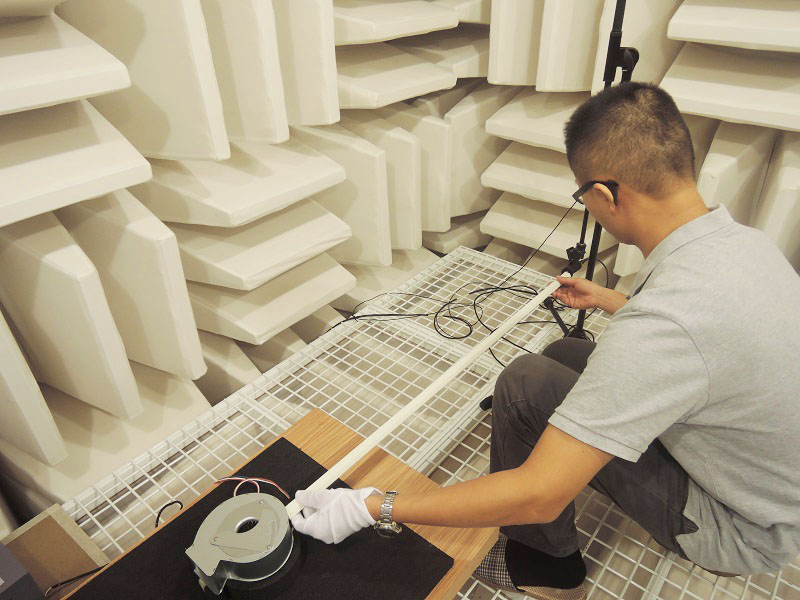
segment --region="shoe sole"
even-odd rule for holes
[[[537,600],[586,600],[587,594],[585,587],[582,584],[575,588],[567,589],[563,589],[546,587],[524,586],[518,589],[510,588],[490,581],[478,575],[474,575],[476,579],[491,587],[512,593],[520,594],[520,593]]]

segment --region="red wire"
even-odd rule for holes
[[[255,484],[260,493],[260,487],[258,483],[260,481],[271,485],[278,489],[287,499],[291,500],[291,498],[287,492],[279,485],[273,481],[268,479],[253,477],[229,477],[218,480],[218,484],[227,481],[238,481],[238,483],[234,490],[234,496],[236,496],[241,485],[247,482],[250,482]]]

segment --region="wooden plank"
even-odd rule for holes
[[[407,526],[454,559],[454,565],[429,595],[426,600],[446,600],[454,597],[495,542],[498,535],[498,528],[463,529],[415,525]],[[281,436],[296,446],[322,466],[329,469],[361,442],[364,438],[316,408],[290,428]],[[438,485],[379,448],[375,448],[341,478],[352,488],[371,486],[396,490],[400,493],[414,493],[436,489]],[[137,548],[148,536],[107,565],[113,565]],[[178,518],[187,509],[201,499],[203,494],[172,518]],[[85,580],[84,585],[104,571]]]
[[[428,600],[436,600],[454,597],[497,539],[498,530],[494,528],[466,529],[416,525],[409,525],[414,531],[454,559],[454,565],[433,591],[428,596]],[[283,437],[297,446],[325,468],[330,468],[363,440],[361,436],[319,410],[314,410],[286,432]],[[385,490],[390,489],[403,493],[414,493],[433,490],[439,486],[381,449],[375,448],[360,462],[343,476],[342,480],[353,488],[372,486]]]

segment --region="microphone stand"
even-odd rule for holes
[[[605,84],[604,88],[611,87],[616,75],[617,67],[622,69],[621,82],[630,81],[633,70],[639,58],[639,52],[634,47],[621,47],[622,29],[626,0],[617,0],[615,13],[609,41],[603,80]],[[582,226],[579,242],[573,247],[567,250],[567,256],[570,261],[566,270],[573,274],[579,270],[586,248],[585,239],[588,226],[589,216],[588,210],[584,210]],[[592,280],[597,260],[602,227],[599,223],[595,222],[592,241],[587,266],[586,279]],[[584,339],[590,338],[584,328],[586,309],[581,309],[576,324],[571,330],[565,332],[565,337]],[[549,309],[555,316],[557,312],[551,302]],[[564,330],[561,319],[557,317],[560,327]]]
[[[622,68],[622,81],[629,81],[639,57],[638,49],[621,47],[622,27],[626,0],[617,0],[616,8],[609,42],[604,75],[605,88],[610,87],[613,83],[618,66]],[[542,302],[542,306],[548,309],[566,337],[588,339],[584,326],[586,311],[580,309],[577,324],[571,329],[566,325],[554,305],[554,300],[551,296]],[[589,213],[585,209],[579,243],[567,250],[568,264],[564,270],[573,275],[581,269],[581,262],[585,254],[586,248],[585,239],[588,226]],[[593,238],[588,261],[586,278],[592,281],[599,248],[599,244],[602,228],[599,223],[595,223]],[[480,402],[480,409],[489,410],[492,405],[493,396],[489,395]]]

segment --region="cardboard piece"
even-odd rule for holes
[[[130,86],[130,81],[126,67],[107,51],[55,15],[39,18],[0,22],[0,115],[43,107],[118,90]]]
[[[0,356],[4,357],[0,365],[0,414],[4,415],[0,423],[0,437],[44,463],[55,464],[67,457],[63,440],[45,403],[37,383],[6,321],[0,312]],[[2,506],[0,506],[0,528],[2,528]]]
[[[223,162],[201,161],[153,161],[153,180],[132,188],[131,192],[162,220],[179,223],[225,227],[238,227],[278,211],[345,180],[345,171],[340,165],[295,138],[283,144],[239,143],[231,144],[231,158]]]
[[[112,126],[85,100],[0,117],[0,189],[4,190],[0,203],[0,227],[5,225],[147,180],[151,175],[150,165],[116,129]]]
[[[536,81],[544,4],[544,0],[493,0],[491,9],[490,40],[490,49],[488,73],[488,81],[493,84],[516,85],[535,85]]]
[[[190,225],[170,224],[171,228],[177,238],[186,279],[246,291],[252,290],[279,275],[351,237],[350,227],[311,199],[297,204],[248,225],[231,229]]]
[[[388,267],[348,267],[348,271],[356,278],[356,286],[351,290],[332,303],[335,308],[348,312],[353,312],[358,305],[384,293],[392,291],[437,261],[438,257],[427,249],[422,248],[414,251],[394,251],[392,265]]]
[[[494,86],[483,83],[447,112],[443,119],[451,125],[452,165],[450,170],[452,191],[450,210],[451,217],[467,215],[490,208],[499,195],[496,191],[485,187],[481,183],[481,174],[509,145],[508,141],[491,135],[486,132],[486,120],[505,104],[520,90],[516,87]]]
[[[396,38],[426,33],[431,31],[456,27],[459,21],[458,12],[423,0],[334,0],[334,24],[336,45],[364,44],[384,41]]]
[[[707,116],[733,122],[800,131],[800,65],[800,55],[764,51],[755,52],[734,48],[686,43],[660,85],[671,94],[682,112]]]
[[[142,406],[120,336],[108,305],[97,270],[53,214],[48,213],[0,229],[0,271],[14,274],[13,279],[0,279],[0,300],[19,334],[18,338],[36,378],[78,398],[82,401],[122,417],[133,418],[142,412]]]
[[[332,125],[312,128],[300,127],[293,129],[293,135],[342,166],[347,174],[347,180],[342,184],[315,195],[314,199],[350,226],[353,236],[330,251],[331,256],[342,262],[385,266],[391,263],[391,241],[387,179],[386,155],[382,149],[338,125]]]
[[[128,359],[189,379],[196,379],[204,373],[205,369],[184,278],[176,237],[163,223],[125,189],[108,195],[59,210],[56,215],[97,269],[110,309],[124,344]]]
[[[668,24],[677,7],[681,4],[681,0],[664,0],[657,2],[646,0],[627,0],[622,31],[622,46],[627,47],[636,47],[639,51],[639,60],[635,66],[633,80],[659,83],[678,54],[683,44],[668,38],[666,33]],[[600,20],[599,31],[592,83],[592,94],[598,93],[604,86],[603,77],[607,55],[609,39],[616,7],[616,0],[605,0]]]
[[[342,267],[326,254],[321,254],[249,292],[243,292],[191,282],[187,283],[198,328],[256,345],[262,344],[275,335],[351,289],[355,284],[355,279]]]
[[[775,130],[746,125],[723,122],[719,126],[700,170],[697,183],[699,192],[709,208],[723,203],[737,222],[749,225],[755,203],[760,196],[777,134]]]
[[[491,12],[491,0],[432,0],[433,4],[453,9],[457,11],[461,22],[474,23],[489,24]]]
[[[105,0],[73,0],[58,7],[61,17],[114,55],[127,66],[133,85],[129,89],[95,98],[92,103],[144,155],[151,158],[225,160],[230,156],[220,95],[213,64],[204,17],[198,0],[178,0],[165,4],[159,0],[122,0],[112,3]]]
[[[308,316],[294,324],[290,329],[296,334],[307,344],[311,344],[315,340],[343,320],[343,316],[335,309],[329,305],[325,305]],[[352,266],[348,268],[357,271],[363,269],[379,269],[371,267],[356,267]]]
[[[458,80],[455,86],[449,89],[436,91],[416,98],[407,102],[412,106],[426,113],[443,119],[447,112],[478,87],[484,80],[480,78],[463,78]]]
[[[489,29],[483,25],[467,24],[462,24],[458,28],[439,31],[424,35],[405,38],[393,41],[392,45],[416,56],[437,66],[450,71],[458,78],[471,77],[486,77],[488,73],[489,57]]]
[[[760,50],[769,50],[791,52],[800,52],[800,17],[796,3],[791,0],[761,0],[756,3],[745,0],[726,0],[722,2],[709,2],[702,0],[684,0],[669,23],[668,36],[672,39]]]
[[[17,558],[31,575],[42,593],[54,585],[108,563],[107,557],[87,535],[67,514],[59,505],[55,504],[43,511],[7,536],[1,541]],[[57,588],[47,597],[58,600],[74,590],[82,582],[77,582]]]
[[[254,345],[243,342],[237,342],[240,348],[262,373],[267,371],[306,347],[306,343],[290,328],[287,328],[260,345]]]
[[[582,91],[591,89],[596,50],[599,40],[597,24],[600,18],[605,0],[545,0],[542,18],[539,57],[536,80],[536,89],[540,91]]]
[[[421,245],[421,207],[422,185],[421,142],[417,137],[398,126],[378,116],[373,111],[359,110],[351,110],[342,112],[341,126],[381,148],[385,153],[386,159],[388,200],[391,243],[393,249],[418,249]]]
[[[538,92],[532,89],[524,89],[486,121],[486,131],[493,135],[530,145],[546,148],[566,153],[564,138],[564,125],[577,107],[590,97],[589,92],[555,93]]]
[[[0,18],[13,17],[27,17],[46,16],[50,14],[57,5],[64,1],[62,0],[5,0],[0,7]]]
[[[761,197],[755,210],[752,225],[761,230],[776,243],[795,269],[800,271],[800,134],[783,132],[778,139],[769,168]]]
[[[375,111],[377,115],[401,127],[414,135],[420,140],[422,155],[421,169],[422,179],[421,226],[423,231],[447,231],[450,226],[451,171],[452,166],[450,134],[452,126],[442,118],[428,114],[424,111],[404,103],[398,103]]]
[[[222,100],[226,129],[230,141],[244,140],[271,143],[282,143],[289,139],[289,133],[275,22],[271,0],[249,0],[229,3],[224,0],[200,0],[205,17],[215,70]]]
[[[448,70],[432,64],[424,59],[385,43],[378,43],[366,45],[338,47],[336,54],[337,58],[339,100],[341,109],[354,108],[374,109],[399,101],[411,98],[434,91],[452,87],[456,82],[456,77]]]
[[[288,121],[290,125],[319,125],[335,123],[339,120],[338,87],[334,32],[334,14],[332,0],[272,0],[278,40],[278,48]]]
[[[448,232],[440,233],[434,233],[428,232],[423,235],[423,243],[426,248],[444,254],[451,252],[460,246],[464,246],[472,248],[479,248],[487,245],[491,240],[491,236],[481,232],[480,224],[487,211],[482,211],[477,213],[452,218],[452,227]]]
[[[209,404],[192,382],[136,363],[131,363],[142,400],[143,411],[138,417],[128,420],[118,418],[47,386],[43,386],[42,391],[64,438],[69,458],[54,466],[47,466],[0,440],[0,466],[5,474],[23,488],[32,490],[52,503],[62,503],[82,492],[170,435],[209,409]]]
[[[571,195],[577,188],[574,177],[567,160],[566,155],[553,150],[523,145],[514,141],[485,171],[481,178],[481,183],[485,186],[549,203],[559,207],[570,208],[580,212],[584,211],[584,206],[573,199]]]
[[[540,252],[566,258],[566,250],[576,244],[579,239],[583,215],[579,212],[561,208],[545,202],[541,202],[505,192],[488,212],[481,223],[480,229],[483,233],[535,248],[541,247]],[[601,233],[599,250],[602,252],[619,243],[606,230]],[[591,245],[593,234],[594,220],[590,218],[586,238],[587,248]],[[555,228],[563,216],[563,221]]]
[[[262,373],[234,341],[226,337],[200,330],[200,339],[204,359],[208,367],[206,374],[199,378],[195,383],[208,402],[213,406],[259,377]]]

